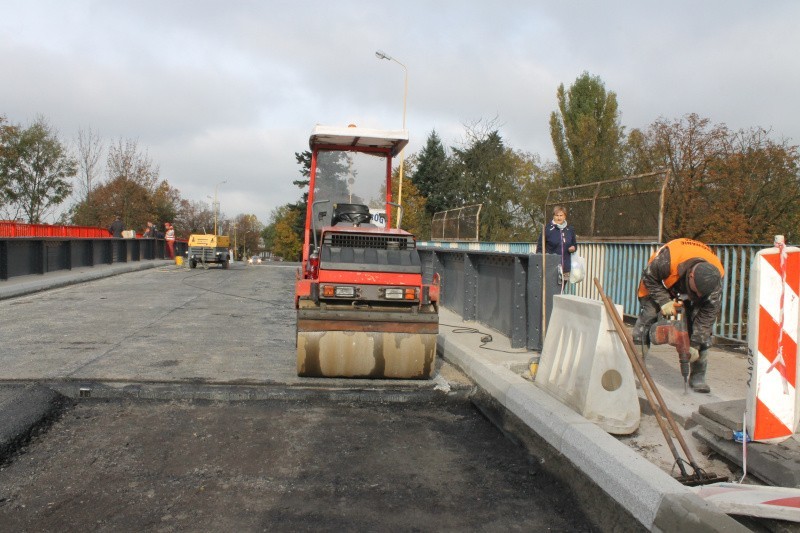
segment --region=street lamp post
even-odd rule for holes
[[[404,83],[403,104],[402,127],[404,131],[406,128],[406,108],[408,88],[408,72],[406,66],[395,58],[388,55],[382,51],[379,50],[374,53],[378,59],[385,59],[391,61],[393,61],[402,67],[404,71]],[[404,170],[404,147],[400,153],[399,177],[398,194],[398,204],[402,204],[402,193]],[[401,212],[398,208],[397,219],[397,226],[399,227]]]
[[[217,221],[219,204],[217,198],[218,187],[219,185],[227,183],[227,180],[224,180],[215,185],[214,200],[214,236],[218,235],[217,228]]]

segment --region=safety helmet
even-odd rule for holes
[[[702,261],[694,266],[692,270],[693,280],[698,292],[703,296],[707,296],[716,290],[719,286],[721,282],[721,276],[719,270],[713,265],[705,261]]]

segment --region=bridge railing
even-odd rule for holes
[[[419,248],[425,282],[430,282],[436,273],[441,277],[440,298],[441,303],[467,320],[472,320],[489,325],[509,338],[512,347],[540,350],[543,344],[542,329],[542,316],[552,310],[552,296],[558,292],[557,275],[557,255],[548,255],[544,264],[540,255],[505,253],[453,248],[438,248],[425,246]],[[542,276],[543,266],[547,270],[547,276]],[[543,278],[546,287],[542,291]]]
[[[0,238],[0,282],[14,277],[36,274],[46,274],[52,272],[112,263],[162,259],[167,259],[165,240],[161,239],[71,238],[67,237],[15,237],[11,238]],[[187,248],[186,242],[175,241],[175,255],[183,255]]]
[[[656,243],[641,243],[605,242],[601,243],[580,242],[577,253],[586,259],[586,278],[582,283],[568,285],[564,292],[598,300],[599,295],[592,281],[596,276],[604,290],[615,303],[622,305],[625,315],[635,317],[639,311],[637,293],[640,276],[650,256],[660,245]],[[711,244],[712,248],[720,259],[726,271],[723,281],[723,296],[721,313],[714,330],[715,336],[736,343],[746,343],[749,269],[755,254],[769,245]],[[470,253],[479,252],[500,257],[508,256],[519,257],[523,256],[542,257],[534,254],[536,243],[439,242],[418,242],[420,252],[437,254],[446,253]],[[554,277],[558,274],[550,271],[549,265],[559,260],[552,261],[547,257],[548,275]],[[510,281],[499,277],[495,282],[499,285]],[[538,342],[529,342],[527,347],[538,346]],[[486,323],[505,333],[504,329]],[[535,288],[528,287],[528,294]],[[443,283],[448,283],[443,274]],[[517,305],[511,301],[507,305]]]
[[[0,220],[0,237],[63,237],[86,238],[99,238],[112,237],[112,234],[105,228],[85,226],[63,225],[37,224]]]

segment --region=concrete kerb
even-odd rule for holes
[[[116,275],[175,264],[172,260],[147,260],[124,263],[117,263],[110,265],[100,265],[93,267],[82,267],[74,270],[53,272],[43,275],[32,275],[0,281],[0,299],[8,299],[38,292],[91,281]]]
[[[690,490],[594,424],[588,421],[528,381],[501,365],[488,363],[476,349],[445,334],[439,334],[438,349],[444,358],[458,367],[472,379],[478,387],[525,424],[620,506],[649,530],[684,531],[689,527],[696,531],[748,530],[712,505],[699,498]]]

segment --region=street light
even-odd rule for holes
[[[227,183],[227,180],[224,180],[215,185],[214,200],[214,235],[217,236],[217,219],[219,204],[217,198],[218,187],[219,185]]]
[[[378,59],[385,59],[391,61],[393,61],[402,67],[404,71],[404,83],[403,104],[402,127],[404,131],[406,128],[406,107],[408,88],[408,74],[407,67],[402,63],[393,57],[389,56],[384,52],[379,50],[374,53]],[[400,153],[399,177],[398,196],[397,204],[402,204],[402,193],[404,169],[404,147]],[[401,210],[398,208],[397,221],[398,228],[400,223]]]

